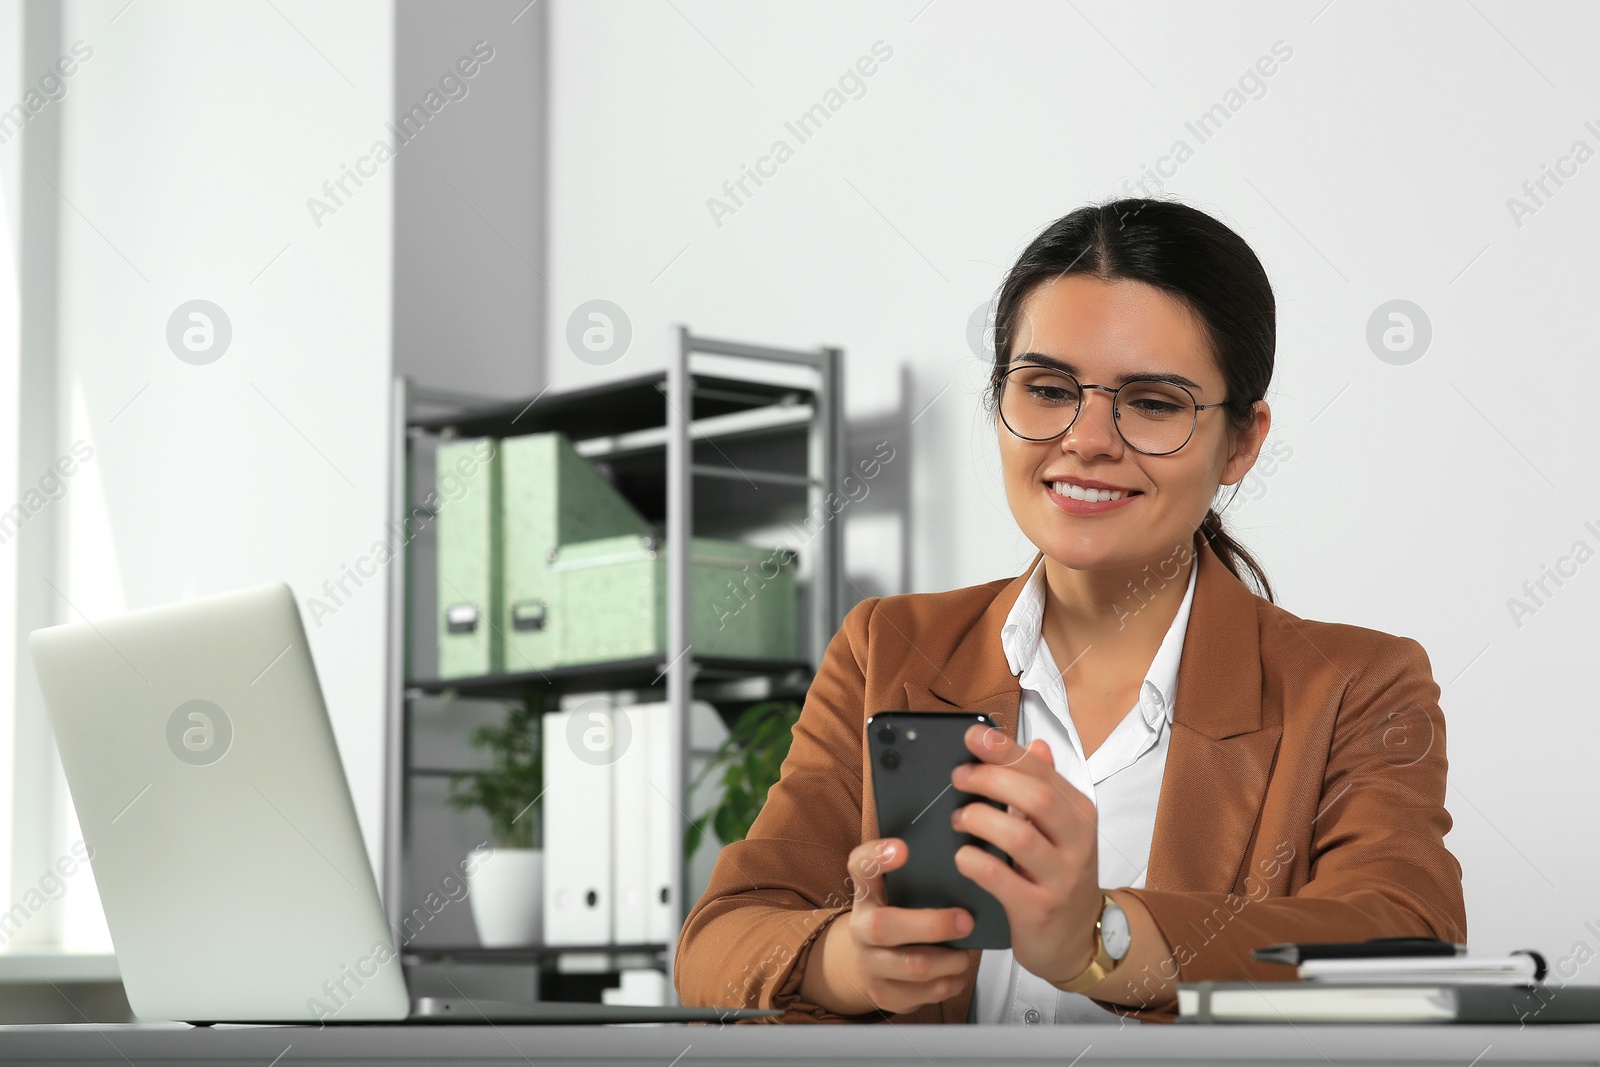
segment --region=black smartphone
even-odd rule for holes
[[[889,711],[870,716],[866,728],[880,837],[897,837],[906,842],[908,855],[904,865],[884,874],[887,904],[897,907],[916,908],[964,907],[974,918],[974,930],[965,937],[938,944],[955,948],[1005,949],[1010,947],[1009,923],[1000,901],[956,869],[955,852],[965,844],[978,845],[1009,864],[1010,858],[996,846],[970,834],[958,832],[950,825],[954,809],[973,802],[985,802],[1003,810],[1005,805],[984,796],[955,790],[950,777],[957,764],[981,762],[965,748],[964,735],[974,723],[996,729],[994,722],[982,713],[908,711]]]

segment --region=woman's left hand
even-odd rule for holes
[[[954,828],[992,843],[1011,857],[1014,867],[976,845],[963,845],[955,855],[957,870],[999,899],[1008,916],[1014,957],[1025,969],[1050,981],[1068,981],[1082,972],[1096,956],[1094,933],[1103,900],[1098,878],[1097,813],[1094,804],[1056,772],[1048,743],[1036,739],[1025,749],[998,729],[975,724],[965,734],[966,747],[983,762],[956,767],[951,780],[956,789],[985,796],[1010,807],[1006,811],[978,801],[957,808],[951,817]]]

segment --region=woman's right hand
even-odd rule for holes
[[[962,990],[969,951],[933,944],[966,936],[973,930],[973,917],[963,908],[913,909],[887,906],[883,873],[903,866],[909,853],[903,839],[891,838],[864,842],[851,851],[847,864],[855,890],[852,910],[838,915],[823,931],[810,956],[800,989],[801,998],[839,1014],[861,1014],[875,1010],[900,1014],[951,998]]]

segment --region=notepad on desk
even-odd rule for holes
[[[1543,977],[1542,961],[1531,954],[1519,952],[1500,957],[1477,957],[1465,956],[1443,957],[1331,958],[1310,959],[1298,964],[1299,979],[1326,984],[1449,984],[1530,985]]]
[[[1465,945],[1430,938],[1396,937],[1362,941],[1266,945],[1252,951],[1253,959],[1294,968],[1299,981],[1179,983],[1179,1022],[1195,1023],[1589,1023],[1600,1022],[1600,986],[1545,985],[1545,960],[1534,950],[1520,950],[1501,957],[1467,957]]]
[[[1516,1023],[1600,1023],[1600,986],[1507,985],[1503,984],[1350,985],[1305,981],[1268,983],[1208,982],[1179,984],[1179,1023]]]

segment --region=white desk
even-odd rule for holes
[[[1479,1067],[1517,1063],[1600,1065],[1600,1025],[1478,1026],[1130,1026],[1125,1027],[825,1026],[470,1027],[466,1026],[274,1027],[210,1029],[129,1024],[98,1026],[0,1027],[0,1062],[44,1065],[181,1063],[188,1067],[214,1063],[295,1066],[367,1061],[416,1065],[470,1062],[480,1065],[636,1064],[663,1067],[826,1064],[830,1067],[890,1063],[905,1067],[981,1064],[986,1067],[1032,1064],[1091,1067],[1096,1064],[1259,1064],[1337,1067],[1386,1064]]]

